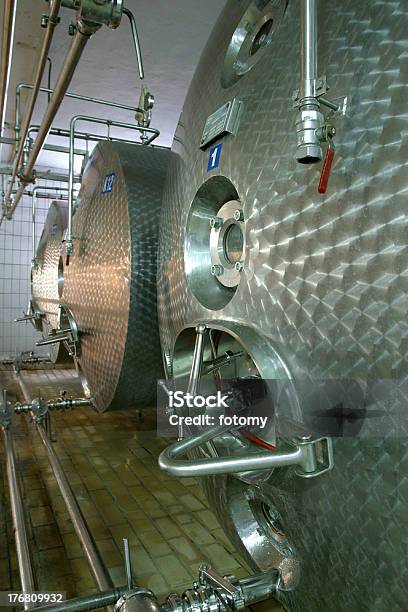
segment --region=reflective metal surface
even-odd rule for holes
[[[32,282],[31,287],[32,299],[36,308],[44,314],[42,325],[43,336],[47,336],[51,330],[57,328],[59,299],[58,286],[58,270],[60,258],[61,243],[67,224],[67,202],[59,201],[50,205],[43,231],[36,252],[36,258],[37,266],[32,269]],[[49,359],[55,363],[73,363],[63,345],[55,344],[50,346]]]
[[[169,150],[105,142],[97,145],[86,168],[73,222],[74,253],[68,265],[63,264],[63,288],[61,301],[70,311],[77,324],[80,336],[80,354],[77,360],[80,372],[97,409],[101,411],[134,407],[146,408],[155,404],[157,379],[163,376],[157,323],[156,264],[159,217],[164,180],[170,154]]]
[[[394,419],[393,408],[406,412],[408,312],[405,193],[408,185],[404,130],[407,117],[404,98],[407,7],[402,1],[377,3],[327,0],[318,4],[319,56],[318,74],[327,76],[331,99],[350,96],[348,116],[332,118],[336,129],[336,156],[327,194],[318,194],[320,163],[306,167],[296,162],[296,112],[291,98],[300,80],[299,51],[300,15],[298,3],[290,2],[260,60],[238,80],[224,78],[224,63],[235,30],[251,3],[230,1],[216,26],[196,72],[176,134],[173,157],[165,192],[160,246],[159,307],[162,347],[170,370],[175,340],[184,327],[223,320],[228,327],[240,323],[270,340],[287,368],[289,377],[324,380],[384,380],[393,386],[392,394],[376,405],[383,413],[383,436],[335,439],[334,444],[335,469],[311,482],[298,482],[291,469],[277,471],[257,488],[281,516],[284,533],[300,560],[299,583],[292,592],[279,591],[279,597],[290,610],[302,612],[364,610],[376,612],[405,610],[408,593],[408,558],[406,551],[408,479],[405,474],[408,454],[406,419]],[[231,198],[241,202],[245,218],[245,264],[239,285],[231,299],[217,299],[217,286],[209,282],[205,301],[189,287],[186,248],[197,238],[186,234],[192,202],[202,192],[211,194],[214,213]],[[223,137],[219,167],[208,172],[210,150],[200,151],[200,141],[206,118],[234,96],[244,102],[238,135]],[[260,553],[246,547],[231,505],[230,477],[208,478],[207,485],[214,507],[232,538],[256,565],[261,566]],[[222,190],[227,180],[237,194]],[[204,242],[202,259],[211,257]]]

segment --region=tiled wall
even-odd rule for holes
[[[14,319],[21,315],[26,310],[30,296],[30,280],[32,249],[31,197],[24,196],[16,210],[12,221],[3,221],[0,230],[0,359],[14,358],[24,351],[35,350],[36,354],[44,354],[48,352],[35,347],[35,341],[40,337],[30,322],[14,323]],[[43,199],[37,199],[37,242],[40,237],[50,201]],[[43,180],[42,185],[56,186],[59,184]]]

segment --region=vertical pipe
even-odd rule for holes
[[[317,0],[301,0],[301,70],[302,88],[301,97],[309,98],[314,96],[314,82],[317,77]]]
[[[206,326],[201,324],[196,327],[196,340],[193,357],[192,367],[191,369],[187,392],[193,395],[197,394],[202,365],[203,358],[204,340],[204,335],[206,331]]]
[[[3,432],[5,445],[7,465],[7,473],[14,533],[16,546],[22,593],[27,594],[35,591],[35,584],[33,575],[26,527],[21,492],[17,475],[12,435],[9,427],[4,427]],[[33,606],[25,602],[24,607],[25,610],[31,609]]]
[[[51,442],[40,423],[35,421],[37,431],[44,446],[56,480],[61,492],[76,533],[80,541],[90,569],[96,583],[100,591],[104,591],[114,588],[109,573],[100,556],[77,501],[60,462]],[[31,403],[31,397],[23,378],[20,372],[16,372],[16,377],[27,403]]]
[[[32,195],[32,266],[33,268],[36,264],[36,208],[37,202],[36,191],[34,187]]]
[[[17,0],[4,0],[3,24],[1,58],[0,77],[0,135],[3,135],[6,113],[7,101],[12,59],[16,16]]]
[[[75,143],[75,129],[76,117],[72,117],[70,124],[69,147],[69,164],[68,173],[69,177],[68,192],[68,215],[66,241],[66,253],[67,259],[66,263],[69,264],[69,258],[73,252],[72,232],[73,216],[74,186],[74,159],[75,153],[74,149]]]

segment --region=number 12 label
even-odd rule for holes
[[[210,148],[209,155],[208,165],[207,170],[208,172],[218,167],[219,166],[222,146],[222,142]]]
[[[113,192],[112,191],[115,178],[115,173],[107,174],[104,180],[102,194]]]

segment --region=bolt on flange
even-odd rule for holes
[[[216,264],[211,266],[211,274],[214,276],[221,276],[224,272],[224,268],[222,265]]]
[[[210,227],[213,229],[220,229],[223,225],[224,224],[224,220],[220,217],[214,217],[210,219]]]

